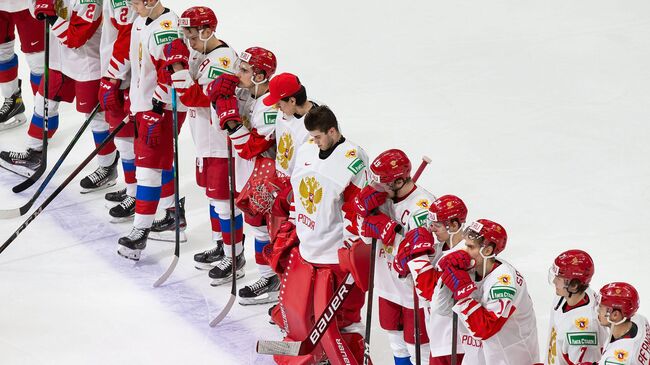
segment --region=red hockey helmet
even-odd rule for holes
[[[457,219],[461,224],[466,222],[466,219],[468,211],[463,201],[458,197],[454,195],[444,195],[434,201],[429,208],[429,223],[437,222],[444,223],[446,226],[451,219]]]
[[[191,28],[206,27],[210,28],[213,32],[215,31],[218,23],[217,18],[215,14],[210,8],[203,6],[194,6],[196,7],[191,7],[184,11],[178,21],[179,27],[184,28]]]
[[[378,155],[374,160],[370,166],[371,172],[375,175],[376,179],[379,183],[386,184],[394,182],[394,181],[399,178],[405,179],[410,177],[411,169],[411,162],[404,152],[398,149],[390,149]]]
[[[259,71],[264,71],[267,80],[270,79],[276,70],[277,65],[277,61],[275,55],[270,51],[260,47],[250,47],[240,54],[239,58],[243,61],[251,65],[255,74],[261,73]]]
[[[505,249],[507,240],[507,234],[505,228],[499,224],[490,220],[484,219],[480,219],[473,222],[467,227],[466,232],[467,236],[471,239],[483,238],[481,246],[485,247],[492,242],[495,246],[493,254],[497,255]]]
[[[586,285],[589,284],[594,273],[594,262],[588,253],[581,250],[574,249],[563,252],[554,260],[553,271],[555,275],[565,279],[571,280],[576,279],[581,283]]]
[[[600,290],[600,304],[607,307],[620,311],[625,317],[629,318],[633,316],[639,308],[640,302],[637,290],[630,284],[623,282],[614,282],[603,286]]]

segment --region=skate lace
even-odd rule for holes
[[[263,277],[254,283],[250,285],[250,287],[253,292],[257,292],[267,286],[269,279]]]
[[[204,255],[209,255],[207,256],[212,255],[218,253],[219,249],[219,247],[215,247],[215,248],[205,251],[204,250]]]
[[[13,106],[13,100],[10,98],[6,98],[2,106],[1,108],[0,106],[0,114],[5,114],[9,113]]]
[[[224,270],[229,268],[232,264],[232,260],[231,257],[227,256],[222,259],[222,260],[218,262],[216,266],[221,270],[224,271]]]
[[[98,167],[92,174],[88,176],[88,177],[94,185],[95,184],[100,181],[106,178],[109,174],[109,169],[104,167]]]
[[[29,157],[29,153],[27,152],[15,152],[11,151],[13,152],[9,152],[9,157],[13,159],[28,159]]]
[[[139,239],[143,237],[144,233],[144,230],[137,228],[133,228],[132,230],[127,237],[131,240],[134,241]]]
[[[132,197],[127,195],[126,197],[120,204],[121,207],[126,210],[130,207],[135,204],[135,199]]]
[[[174,218],[171,213],[170,210],[166,210],[165,215],[164,217],[159,219],[155,219],[153,223],[154,226],[159,225],[163,223],[168,220],[174,220]]]

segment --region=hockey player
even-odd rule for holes
[[[189,69],[177,71],[171,76],[173,84],[180,96],[180,100],[188,109],[187,119],[190,126],[196,149],[196,178],[198,185],[204,188],[209,202],[209,213],[212,231],[212,240],[216,246],[194,256],[195,266],[200,269],[212,269],[214,263],[221,260],[224,256],[223,241],[230,242],[230,217],[227,162],[227,134],[219,126],[218,121],[211,116],[210,101],[206,94],[207,85],[223,73],[234,74],[237,56],[234,50],[216,36],[217,18],[213,11],[205,6],[187,8],[180,17],[179,24],[185,40],[193,51],[190,57]],[[238,227],[236,242],[242,242],[242,212],[236,212],[235,222]]]
[[[344,241],[352,242],[359,239],[351,221],[355,214],[353,199],[366,183],[367,155],[363,149],[344,138],[340,131],[336,117],[326,105],[312,108],[305,118],[305,125],[311,136],[310,140],[298,149],[291,182],[295,198],[295,225],[290,221],[283,224],[274,243],[274,262],[281,262],[283,257],[289,257],[288,266],[284,269],[282,290],[280,296],[280,305],[272,312],[273,320],[287,331],[286,340],[303,340],[313,324],[313,318],[321,315],[334,290],[343,280],[345,273],[339,265],[338,249],[344,247]],[[361,363],[363,355],[363,348],[360,324],[360,310],[364,302],[364,294],[355,286],[337,313],[337,320],[332,322],[325,332],[319,346],[312,354],[294,358],[275,355],[276,362],[283,364],[312,364],[321,359],[322,350],[332,365]]]
[[[101,75],[101,66],[99,52],[101,32],[99,28],[102,21],[102,4],[100,0],[35,0],[35,13],[38,18],[45,18],[52,24],[50,36],[50,60],[48,100],[48,138],[52,137],[57,130],[59,121],[58,109],[60,101],[71,102],[76,99],[76,109],[87,117],[98,103],[98,92]],[[0,165],[13,172],[26,177],[30,177],[41,164],[44,108],[44,81],[40,86],[39,92],[35,97],[35,107],[28,133],[26,152],[0,152]],[[82,193],[98,190],[114,185],[117,175],[117,158],[114,144],[111,140],[99,153],[97,157],[99,167],[92,173],[81,180]],[[101,144],[108,136],[109,125],[105,120],[103,112],[98,112],[90,124],[96,145]]]
[[[387,331],[395,365],[409,365],[415,362],[415,341],[413,288],[412,281],[406,281],[399,277],[399,272],[393,269],[394,256],[400,241],[395,242],[395,227],[401,225],[404,236],[410,238],[419,233],[418,227],[426,227],[429,206],[436,198],[423,188],[415,185],[411,177],[411,162],[402,150],[392,149],[379,154],[370,166],[370,184],[362,189],[355,199],[359,219],[360,235],[367,238],[375,238],[379,240],[377,246],[374,287],[378,295],[379,321],[381,328]],[[429,353],[428,338],[424,324],[424,310],[420,306],[417,311],[422,325],[420,329],[421,356],[426,359]],[[378,213],[372,214],[378,208]],[[423,364],[427,360],[421,359]]]
[[[128,90],[130,79],[130,71],[129,48],[132,25],[136,15],[126,1],[103,1],[103,17],[100,53],[102,64],[102,77],[98,94],[99,101],[111,130],[129,115]],[[113,202],[118,203],[109,210],[109,214],[112,218],[112,222],[119,222],[135,216],[135,194],[136,190],[135,171],[135,156],[133,143],[134,139],[135,123],[127,123],[114,138],[114,143],[120,155],[126,188],[119,191],[106,194],[106,199]]]
[[[129,57],[131,62],[130,101],[130,112],[135,115],[137,137],[134,142],[136,158],[136,176],[137,182],[135,215],[133,227],[129,235],[119,238],[118,254],[128,259],[139,260],[141,252],[146,246],[147,240],[161,196],[173,198],[172,166],[173,162],[173,140],[171,98],[171,81],[167,70],[172,66],[175,70],[188,67],[189,53],[172,50],[172,40],[179,38],[178,19],[176,14],[164,7],[160,0],[131,0],[132,8],[139,15],[133,24],[131,35]],[[184,113],[178,111],[179,124],[184,118]],[[169,54],[175,55],[172,59]]]
[[[24,114],[25,108],[22,100],[21,87],[21,81],[18,77],[18,57],[14,51],[15,29],[20,37],[21,50],[24,54],[30,69],[30,82],[34,95],[37,91],[44,68],[43,56],[44,44],[43,40],[44,30],[44,22],[36,20],[28,10],[29,0],[5,0],[0,3],[0,39],[0,97],[5,98],[0,110],[0,130],[11,128],[22,124],[27,120]]]
[[[554,285],[556,294],[550,318],[550,327],[546,365],[573,365],[583,362],[593,362],[600,360],[602,347],[606,338],[605,328],[599,324],[596,312],[597,302],[597,296],[589,286],[592,277],[594,273],[594,262],[587,252],[579,250],[569,250],[556,257],[552,266],[549,271],[549,281]]]
[[[236,75],[222,74],[209,87],[210,98],[215,107],[221,129],[227,130],[235,151],[235,171],[237,191],[241,191],[253,172],[258,157],[274,157],[275,135],[275,126],[278,110],[273,106],[266,106],[262,101],[269,91],[269,80],[276,70],[277,62],[274,53],[260,47],[250,47],[239,55],[240,61]],[[280,284],[279,278],[271,268],[262,254],[264,247],[270,243],[269,232],[264,217],[260,215],[254,216],[246,214],[244,219],[250,226],[255,243],[255,256],[260,276],[259,280],[239,290],[239,303],[244,305],[270,303],[277,301]],[[213,287],[231,281],[232,272],[231,268],[232,260],[230,255],[226,255],[209,273]],[[243,253],[243,244],[235,244],[237,277],[243,276],[245,261]]]
[[[639,307],[639,296],[637,291],[632,285],[622,282],[614,282],[603,286],[600,290],[600,299],[598,305],[598,319],[601,325],[609,328],[609,340],[606,344],[600,360],[592,362],[583,362],[577,365],[650,365],[650,325],[645,317],[636,313]]]

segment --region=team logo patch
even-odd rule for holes
[[[430,205],[429,201],[426,199],[421,199],[415,204],[420,208],[428,210]]]
[[[594,332],[568,332],[567,335],[567,341],[569,345],[580,346],[597,346],[598,344],[597,334]]]
[[[557,333],[555,327],[552,327],[550,337],[548,351],[548,355],[549,365],[555,364],[555,359],[557,355],[557,350],[556,341]]]
[[[413,216],[414,221],[417,227],[421,227],[426,225],[427,224],[428,216],[428,211],[425,211],[418,213]]]
[[[264,118],[264,124],[267,125],[272,125],[276,124],[277,112],[275,111],[271,112],[264,112],[263,116]]]
[[[315,177],[306,177],[301,180],[299,187],[300,196],[300,200],[302,204],[306,211],[310,214],[314,214],[317,210],[317,206],[322,199],[323,195],[323,191],[321,186]]]
[[[160,25],[163,30],[168,30],[172,29],[172,24],[171,20],[162,20],[164,21],[160,22]]]
[[[575,320],[575,324],[578,329],[583,331],[586,330],[589,324],[589,320],[588,319],[584,317],[580,317]]]
[[[154,39],[156,44],[159,45],[169,43],[174,40],[178,38],[178,34],[176,31],[170,30],[172,31],[165,31],[154,33]]]
[[[357,158],[351,162],[348,166],[347,169],[351,171],[355,175],[365,168],[365,164],[364,163],[361,159]]]
[[[498,280],[499,282],[504,285],[511,285],[512,281],[511,280],[511,276],[506,274],[503,275],[498,278]]]
[[[126,0],[112,0],[112,5],[114,9],[127,6]]]
[[[220,57],[219,60],[220,64],[225,68],[228,68],[231,64],[231,60],[227,57]]]
[[[615,349],[614,354],[617,360],[623,361],[623,362],[627,360],[629,354],[626,350],[620,349],[621,350],[616,350]]]
[[[276,160],[284,170],[288,169],[289,164],[293,157],[295,148],[293,142],[291,134],[287,133],[284,133],[279,140],[277,148],[278,152],[276,156]]]
[[[356,158],[357,156],[357,150],[355,149],[350,149],[352,150],[348,150],[345,154],[345,157],[348,158]]]
[[[505,299],[510,299],[510,300],[514,299],[514,298],[516,294],[516,290],[514,287],[506,286],[494,286],[490,288],[490,296],[489,294],[490,299],[496,299],[494,300]]]
[[[214,66],[210,66],[209,70],[208,71],[208,78],[212,79],[216,79],[217,78],[222,74],[226,73],[230,73],[228,70],[220,68]]]
[[[55,4],[55,8],[56,12],[59,17],[64,19],[68,19],[68,9],[66,5],[63,0],[56,0]]]

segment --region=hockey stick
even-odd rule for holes
[[[44,190],[74,146],[99,110],[99,103],[93,110],[89,116],[79,129],[54,166],[38,188],[30,200],[22,206],[17,208],[0,210],[0,219],[5,219],[18,217],[26,214],[40,195]],[[21,192],[28,188],[37,181],[29,178],[13,188],[13,192]]]
[[[237,277],[236,273],[237,269],[236,254],[235,202],[235,198],[234,196],[236,187],[235,182],[235,175],[233,159],[232,141],[227,137],[228,155],[228,168],[229,188],[230,220],[230,236],[232,267],[232,278],[231,295],[225,307],[221,311],[209,324],[210,327],[214,327],[224,319],[231,309],[236,299],[237,283],[236,284]]]
[[[364,358],[363,365],[369,365],[371,360],[370,355],[370,347],[371,325],[374,289],[374,278],[376,255],[377,238],[372,238],[371,245],[370,267],[369,270],[368,293],[368,297],[366,319],[366,323],[364,343]]]
[[[348,273],[342,283],[335,291],[321,315],[315,322],[309,333],[308,337],[302,341],[257,340],[256,352],[260,354],[275,355],[298,356],[305,355],[311,353],[319,342],[332,321],[336,319],[336,312],[341,306],[349,294],[354,285],[354,279],[352,275]],[[431,159],[425,156],[419,167],[414,175],[413,180],[417,181],[424,169]],[[369,347],[364,350],[369,352]]]
[[[57,188],[27,219],[5,242],[0,248],[0,254],[8,247],[29,224],[53,201],[70,182],[74,179],[99,152],[106,144],[112,140],[115,136],[124,126],[128,122],[128,118],[125,118],[109,135],[106,139],[89,154],[81,163]]]
[[[172,122],[174,145],[173,143],[174,161],[173,175],[174,181],[175,220],[175,238],[174,257],[167,270],[162,275],[153,285],[153,287],[158,287],[164,283],[170,276],[174,270],[179,260],[180,253],[180,209],[179,186],[179,175],[178,171],[179,167],[178,156],[178,123],[177,100],[176,88],[172,88],[171,92],[172,96]]]
[[[457,347],[458,325],[458,314],[455,312],[453,312],[452,327],[452,336],[451,357],[451,365],[457,365]]]

